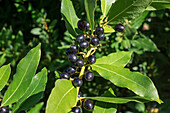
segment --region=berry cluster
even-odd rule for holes
[[[9,113],[9,107],[7,106],[3,107],[0,108],[0,113]]]

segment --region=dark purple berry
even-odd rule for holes
[[[91,38],[89,35],[89,38],[85,39],[89,42],[91,39]]]
[[[73,107],[71,112],[76,113],[82,113],[82,109],[79,107]]]
[[[100,35],[96,37],[100,40],[100,41],[104,39],[105,35],[103,34]]]
[[[91,40],[91,44],[94,46],[97,46],[99,43],[99,39],[98,38],[94,38]]]
[[[86,73],[85,78],[87,81],[92,81],[94,78],[94,74],[90,71]]]
[[[78,78],[75,78],[73,81],[74,86],[77,87],[78,87],[82,86],[83,82],[83,80]]]
[[[70,54],[69,53],[68,58],[70,61],[70,62],[75,63],[77,60],[78,59],[76,55],[74,54]]]
[[[88,57],[89,63],[94,64],[96,61],[96,57],[93,55],[92,55]]]
[[[69,48],[65,50],[65,52],[67,55],[71,54],[71,52]]]
[[[92,110],[93,108],[93,104],[90,100],[86,100],[84,103],[84,108],[88,110]]]
[[[76,41],[80,43],[81,42],[85,40],[85,38],[83,34],[81,34],[77,36]]]
[[[89,42],[88,41],[84,41],[80,43],[80,47],[83,49],[85,49],[89,46]]]
[[[7,105],[7,107],[5,106],[6,107],[1,107],[0,109],[0,113],[9,113],[9,109]]]
[[[79,58],[76,62],[77,66],[78,66],[82,67],[84,64],[84,60],[80,59]]]
[[[75,73],[76,72],[76,68],[74,67],[70,67],[67,69],[67,73],[70,74],[70,75]]]
[[[84,25],[84,21],[80,20],[79,20],[77,25],[80,30],[84,31],[86,28],[85,23]]]
[[[119,32],[123,32],[125,28],[122,24],[118,24],[116,25],[115,26],[115,31]]]
[[[90,29],[90,25],[88,21],[84,21],[85,27],[86,25],[86,30],[89,30]]]
[[[74,45],[71,45],[70,47],[70,51],[73,53],[78,53],[78,46]]]
[[[100,27],[95,30],[95,34],[99,36],[100,35],[104,33],[104,29],[101,27]]]
[[[68,79],[69,81],[70,75],[67,73],[61,73],[60,76],[61,79]]]
[[[78,94],[78,98],[82,97],[82,93],[80,91]]]

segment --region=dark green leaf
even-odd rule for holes
[[[158,10],[167,8],[170,9],[170,0],[152,0],[152,1],[151,5],[145,10]]]
[[[64,79],[60,79],[56,81],[55,86],[52,91],[48,99],[46,109],[46,113],[68,113],[71,109],[71,107],[75,106],[77,101],[77,89],[73,86],[71,81]]]
[[[126,19],[133,19],[140,15],[150,4],[152,0],[117,0],[112,6],[109,12],[108,17],[108,22],[105,24],[117,24],[122,22]]]
[[[141,74],[142,73],[134,72],[130,72],[129,69],[124,68],[115,66],[114,65],[102,64],[93,64],[92,67],[93,70],[95,70],[104,78],[111,81],[114,84],[120,87],[125,87],[131,90],[138,95],[140,95],[140,96],[153,101],[157,101],[157,102],[161,103],[161,99],[160,101],[157,90],[154,85],[152,81],[146,76]]]
[[[115,3],[116,0],[101,0],[101,7],[103,15],[104,18],[108,13],[113,3]]]
[[[3,89],[9,78],[11,71],[10,64],[6,65],[5,65],[0,68],[0,91]]]
[[[26,113],[40,113],[40,111],[44,103],[42,102],[36,105],[32,108],[31,109],[31,110]]]
[[[71,0],[62,0],[61,7],[61,12],[64,20],[66,24],[67,29],[72,36],[76,37],[77,35],[76,31],[77,27],[77,24],[79,19],[76,14],[72,3]]]
[[[85,7],[87,18],[91,28],[91,31],[93,31],[95,23],[94,20],[94,14],[97,2],[96,0],[84,0],[85,4],[84,2],[85,6]]]
[[[40,48],[40,43],[38,46],[34,48],[21,60],[17,66],[16,75],[15,73],[14,78],[8,89],[5,94],[2,102],[2,106],[6,106],[11,104],[19,100],[25,93],[25,92],[28,88],[28,87],[30,84],[32,80],[33,76],[34,76],[39,63],[41,53]]]

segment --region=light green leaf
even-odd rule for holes
[[[152,0],[152,2],[150,6],[148,6],[146,10],[150,10],[148,11],[154,10],[158,10],[167,8],[170,9],[170,0]]]
[[[55,73],[56,78],[60,78],[59,74],[56,70]]]
[[[91,31],[93,31],[95,23],[94,20],[94,14],[97,3],[97,1],[95,0],[84,0],[85,8],[88,21],[90,25]]]
[[[77,35],[76,31],[77,27],[77,24],[79,19],[76,14],[72,3],[71,0],[62,0],[61,7],[61,12],[64,20],[66,24],[66,27],[70,34],[74,36],[75,38]]]
[[[111,103],[107,103],[99,101],[95,102],[95,104],[93,113],[116,113],[117,109],[116,106],[117,108],[116,104]],[[113,97],[116,95],[113,95],[114,93],[112,89],[111,88],[103,94],[102,93],[101,97]]]
[[[64,79],[60,79],[56,81],[55,86],[52,90],[52,91],[48,99],[46,109],[46,113],[67,113],[72,110],[71,109],[71,108],[76,105],[77,99],[76,101],[77,97],[77,89],[73,86],[71,81]]]
[[[3,89],[9,78],[11,71],[10,64],[6,65],[5,65],[0,68],[0,91]]]
[[[104,25],[104,32],[107,33],[112,33],[116,31],[110,26],[106,25],[105,27]]]
[[[37,35],[41,35],[41,28],[33,28],[31,31],[32,34]]]
[[[106,64],[118,66],[124,67],[129,61],[131,58],[132,52],[131,51],[125,52],[126,51],[122,51],[120,52],[112,53],[107,56],[103,56],[102,58],[98,58],[95,64]]]
[[[142,97],[85,97],[88,99],[97,100],[98,101],[110,103],[119,103],[117,104],[126,103],[131,101],[138,102],[149,102],[149,100]]]
[[[46,84],[47,80],[47,69],[45,68],[43,68],[41,72],[40,72],[36,75],[34,76],[30,85],[22,98],[20,99],[19,100],[16,104],[13,109],[13,113],[14,112],[19,108],[22,109],[22,105],[21,104],[27,99],[33,95],[37,94],[38,93],[43,92],[45,89]]]
[[[116,0],[101,0],[101,7],[103,15],[104,18],[108,13],[113,3],[115,3]]]
[[[24,95],[26,90],[27,90],[29,85],[30,85],[32,79],[35,74],[37,68],[39,63],[41,52],[40,48],[40,44],[34,48],[21,60],[17,66],[16,75],[15,73],[14,78],[8,89],[5,94],[3,99],[1,107],[2,106],[6,106],[11,104],[17,101]]]
[[[124,68],[115,66],[114,65],[104,64],[93,64],[92,67],[93,70],[95,70],[104,78],[111,81],[111,82],[117,86],[121,87],[125,87],[132,91],[138,95],[147,99],[161,103],[161,99],[160,101],[159,96],[157,90],[154,85],[152,81],[146,76],[141,74],[142,73],[134,72],[130,72],[129,69]]]
[[[26,113],[40,113],[40,111],[44,103],[42,102],[36,105],[32,108],[31,109],[31,110]]]
[[[112,6],[109,12],[108,17],[108,22],[105,24],[117,24],[122,22],[126,19],[131,20],[129,19],[133,19],[140,15],[150,4],[152,0],[117,0]]]

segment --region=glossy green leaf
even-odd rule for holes
[[[153,10],[158,10],[167,8],[170,9],[170,0],[152,0],[152,2],[150,6],[146,8],[148,9],[145,9],[150,11]]]
[[[11,71],[10,64],[6,65],[5,65],[0,68],[0,91],[3,89],[9,78]]]
[[[76,105],[77,99],[77,91],[75,87],[73,86],[71,81],[64,79],[58,79],[55,84],[55,87],[53,88],[51,93],[48,99],[46,109],[46,113],[67,113],[72,110],[71,109],[71,108]]]
[[[98,101],[110,103],[120,103],[118,104],[130,102],[132,101],[137,102],[149,102],[149,100],[142,97],[85,97],[88,99],[97,100]]]
[[[36,105],[27,112],[28,113],[40,113],[41,108],[42,108],[44,103],[42,102]]]
[[[6,106],[11,104],[17,101],[24,95],[30,84],[32,80],[33,76],[34,76],[39,63],[41,53],[40,48],[40,44],[34,48],[21,60],[17,66],[16,75],[15,73],[14,78],[8,89],[5,94],[2,102],[2,106]]]
[[[129,61],[131,58],[132,52],[128,51],[130,52],[121,51],[121,52],[112,53],[107,56],[103,56],[102,58],[98,58],[95,64],[107,64],[111,65],[120,66],[124,67]]]
[[[116,31],[110,26],[104,26],[104,32],[107,33],[112,33]]]
[[[111,103],[107,103],[99,101],[95,102],[94,110],[93,113],[116,113],[117,109],[116,106],[117,108],[116,104]],[[105,93],[100,96],[103,97],[114,97],[115,95],[111,93],[114,93],[112,89],[109,89],[109,90],[105,92]]]
[[[85,7],[87,18],[88,21],[90,25],[91,30],[92,32],[95,24],[94,19],[94,14],[97,3],[97,1],[95,0],[84,0]]]
[[[125,68],[119,67],[113,65],[105,64],[93,64],[92,67],[93,70],[95,70],[104,78],[111,81],[111,82],[117,86],[121,87],[125,87],[132,91],[138,95],[147,99],[161,103],[161,99],[160,101],[157,90],[154,85],[152,81],[146,76],[141,74],[141,73],[136,72],[132,72]]]
[[[104,18],[108,13],[113,3],[115,3],[116,0],[101,0],[101,7]]]
[[[44,91],[45,89],[46,84],[47,80],[47,69],[45,68],[43,68],[41,72],[40,72],[36,75],[34,76],[30,85],[22,98],[20,99],[19,100],[16,104],[13,109],[13,113],[14,112],[19,108],[22,109],[22,108],[21,104],[28,98],[31,96]]]
[[[108,22],[105,24],[117,24],[122,22],[126,19],[131,20],[129,19],[133,19],[140,15],[150,4],[152,0],[117,0],[112,6],[109,12],[108,17]]]
[[[77,29],[77,25],[79,18],[77,16],[72,3],[71,0],[62,0],[61,7],[61,12],[64,20],[66,24],[66,27],[70,34],[74,36],[75,38],[77,36],[76,29]]]

